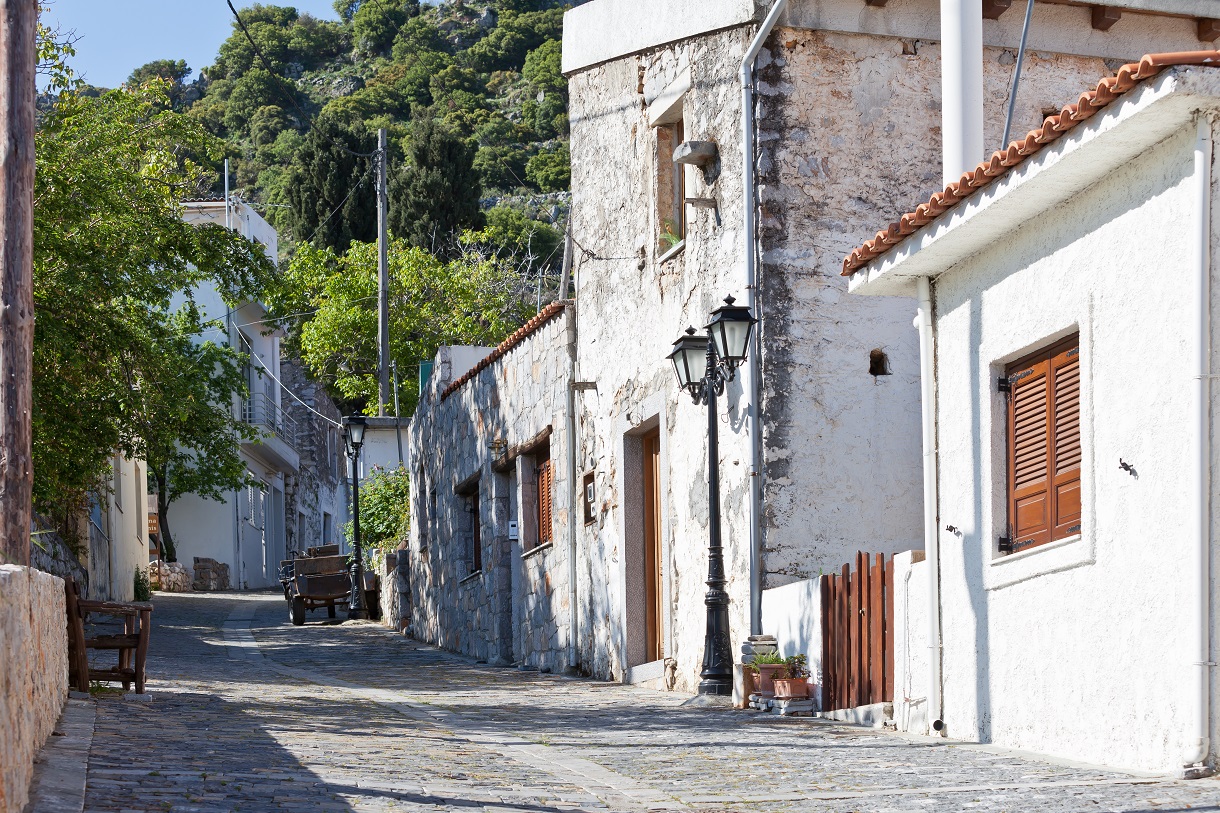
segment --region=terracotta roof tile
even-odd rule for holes
[[[1191,65],[1220,67],[1220,51],[1197,51],[1146,55],[1138,62],[1125,65],[1114,76],[1101,79],[1095,88],[1081,94],[1074,103],[1066,106],[1056,115],[1048,117],[1041,127],[1014,141],[1005,149],[996,151],[991,157],[941,191],[932,194],[927,202],[921,204],[846,256],[843,262],[842,276],[848,276],[871,262],[946,212],[1054,141],[1144,80],[1156,75],[1168,67]]]
[[[566,301],[556,301],[546,307],[502,342],[490,353],[464,374],[445,388],[440,396],[443,401],[480,373],[509,352],[563,311],[570,303]]]

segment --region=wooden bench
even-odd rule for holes
[[[106,602],[81,599],[76,581],[70,576],[65,582],[67,625],[69,652],[70,685],[78,691],[89,692],[90,681],[121,682],[126,692],[134,681],[138,694],[144,694],[146,674],[145,666],[148,647],[152,604],[145,602]],[[88,612],[122,617],[124,631],[120,634],[85,637],[84,621]],[[118,666],[107,669],[90,669],[87,652],[91,650],[118,650]]]

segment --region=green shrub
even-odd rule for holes
[[[136,566],[134,573],[134,592],[135,600],[142,602],[150,601],[152,597],[152,592],[147,569]]]

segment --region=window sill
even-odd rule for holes
[[[686,242],[685,239],[680,242],[662,254],[657,261],[659,263],[664,263],[676,257],[676,256],[684,251]]]
[[[482,576],[482,570],[480,569],[469,574],[460,580],[459,581],[459,585],[463,585],[469,582],[476,580]]]
[[[538,546],[522,553],[522,559],[526,559],[531,558],[545,551],[550,550],[553,546],[552,541]]]
[[[1013,585],[1041,576],[1095,563],[1093,545],[1082,534],[1071,536],[1013,554],[993,554],[985,575],[986,589],[991,590]]]

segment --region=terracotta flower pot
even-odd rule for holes
[[[755,684],[757,693],[765,697],[775,697],[774,677],[777,672],[783,672],[786,668],[784,664],[764,664],[757,667],[756,679]]]
[[[808,695],[808,677],[800,678],[778,678],[774,679],[774,696],[779,699],[805,699]]]

